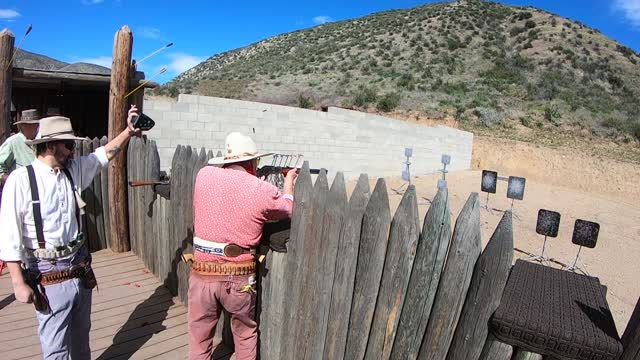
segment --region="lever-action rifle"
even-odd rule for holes
[[[256,175],[259,177],[263,177],[274,174],[279,174],[286,175],[289,171],[294,170],[298,172],[302,169],[298,168],[282,166],[275,166],[267,165],[269,166],[264,166],[257,169]],[[319,174],[321,169],[310,169],[310,174]]]
[[[129,185],[132,187],[147,186],[153,186],[153,191],[165,198],[170,199],[170,189],[171,187],[170,182],[152,181],[129,181]]]

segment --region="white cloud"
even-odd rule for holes
[[[13,19],[21,16],[21,14],[14,10],[10,9],[0,9],[0,19]]]
[[[86,5],[92,5],[101,3],[105,0],[82,0],[82,3]]]
[[[76,62],[81,62],[94,64],[110,68],[112,64],[112,57],[108,56],[97,56],[99,57],[89,58],[78,58],[73,60]]]
[[[313,18],[313,22],[316,24],[322,24],[333,21],[333,20],[331,17],[323,15],[324,16],[317,16]]]
[[[134,34],[139,36],[143,38],[146,38],[160,40],[162,39],[162,34],[160,30],[156,28],[148,26],[140,26]]]
[[[175,53],[167,55],[172,61],[166,66],[169,73],[177,75],[197,65],[202,62],[207,58],[203,57],[199,57],[183,53]]]
[[[633,26],[640,28],[640,0],[613,0],[613,6],[615,10],[623,12],[626,18],[631,22]]]

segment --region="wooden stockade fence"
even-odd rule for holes
[[[506,211],[485,248],[481,251],[479,202],[477,193],[472,193],[453,223],[446,189],[439,189],[422,223],[418,217],[416,192],[413,186],[408,187],[392,217],[385,181],[379,178],[372,193],[365,173],[361,175],[351,195],[347,197],[344,177],[341,173],[335,174],[332,185],[328,184],[326,172],[321,171],[314,184],[306,161],[295,186],[294,215],[292,219],[287,253],[268,252],[265,261],[260,265],[257,316],[259,322],[261,359],[426,359],[449,360],[467,359],[500,360],[541,359],[542,357],[500,342],[489,333],[488,320],[498,306],[513,262],[512,213]],[[213,156],[214,152],[178,145],[172,162],[169,199],[160,196],[150,187],[128,188],[131,248],[180,300],[186,306],[189,270],[181,260],[182,250],[191,250],[193,235],[193,188],[197,172]],[[155,143],[144,138],[130,141],[128,156],[128,180],[160,180],[159,159]],[[623,337],[626,352],[622,359],[636,359],[640,350],[640,301]],[[227,314],[216,332],[229,347],[233,343]]]
[[[329,190],[325,171],[321,173],[313,185],[306,162],[296,184],[294,210],[287,254],[269,253],[261,277],[260,349],[262,359],[294,358],[299,359],[467,359],[470,353],[477,360],[486,346],[487,355],[511,357],[512,348],[488,337],[488,319],[497,307],[511,266],[513,247],[510,211],[506,213],[481,256],[479,209],[478,194],[471,194],[452,231],[446,189],[440,189],[433,201],[421,229],[415,187],[409,186],[392,218],[385,181],[379,178],[371,195],[366,175],[362,174],[349,200],[346,195],[343,176],[338,172]]]
[[[111,230],[109,220],[108,183],[108,169],[105,167],[94,179],[76,179],[78,187],[83,186],[82,197],[86,204],[83,220],[83,229],[90,251],[96,251],[111,248],[110,239]],[[108,142],[106,136],[100,139],[96,138],[90,141],[76,141],[76,155],[81,156],[90,154],[98,148],[105,145]]]

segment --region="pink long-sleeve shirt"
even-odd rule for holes
[[[197,174],[194,191],[194,235],[205,240],[221,243],[233,243],[247,248],[257,246],[261,238],[264,224],[269,220],[277,220],[291,217],[293,202],[293,196],[281,193],[277,187],[258,178],[244,171],[231,168],[222,168],[211,166],[205,166]],[[251,260],[253,256],[249,254],[231,258],[194,251],[195,261],[230,261],[234,262]]]

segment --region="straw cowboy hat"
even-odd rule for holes
[[[40,115],[38,110],[34,109],[28,109],[30,110],[26,110],[22,111],[21,116],[21,120],[16,122],[15,124],[38,124],[40,121]]]
[[[233,132],[228,134],[225,141],[225,155],[222,157],[217,157],[213,158],[208,161],[208,165],[221,166],[228,164],[251,160],[265,156],[271,155],[274,153],[258,153],[255,142],[250,137],[238,132]]]
[[[54,116],[41,119],[40,122],[39,132],[34,140],[28,140],[25,142],[29,145],[33,145],[46,142],[70,140],[79,140],[83,141],[88,139],[84,138],[76,137],[73,130],[70,119],[62,116]]]

